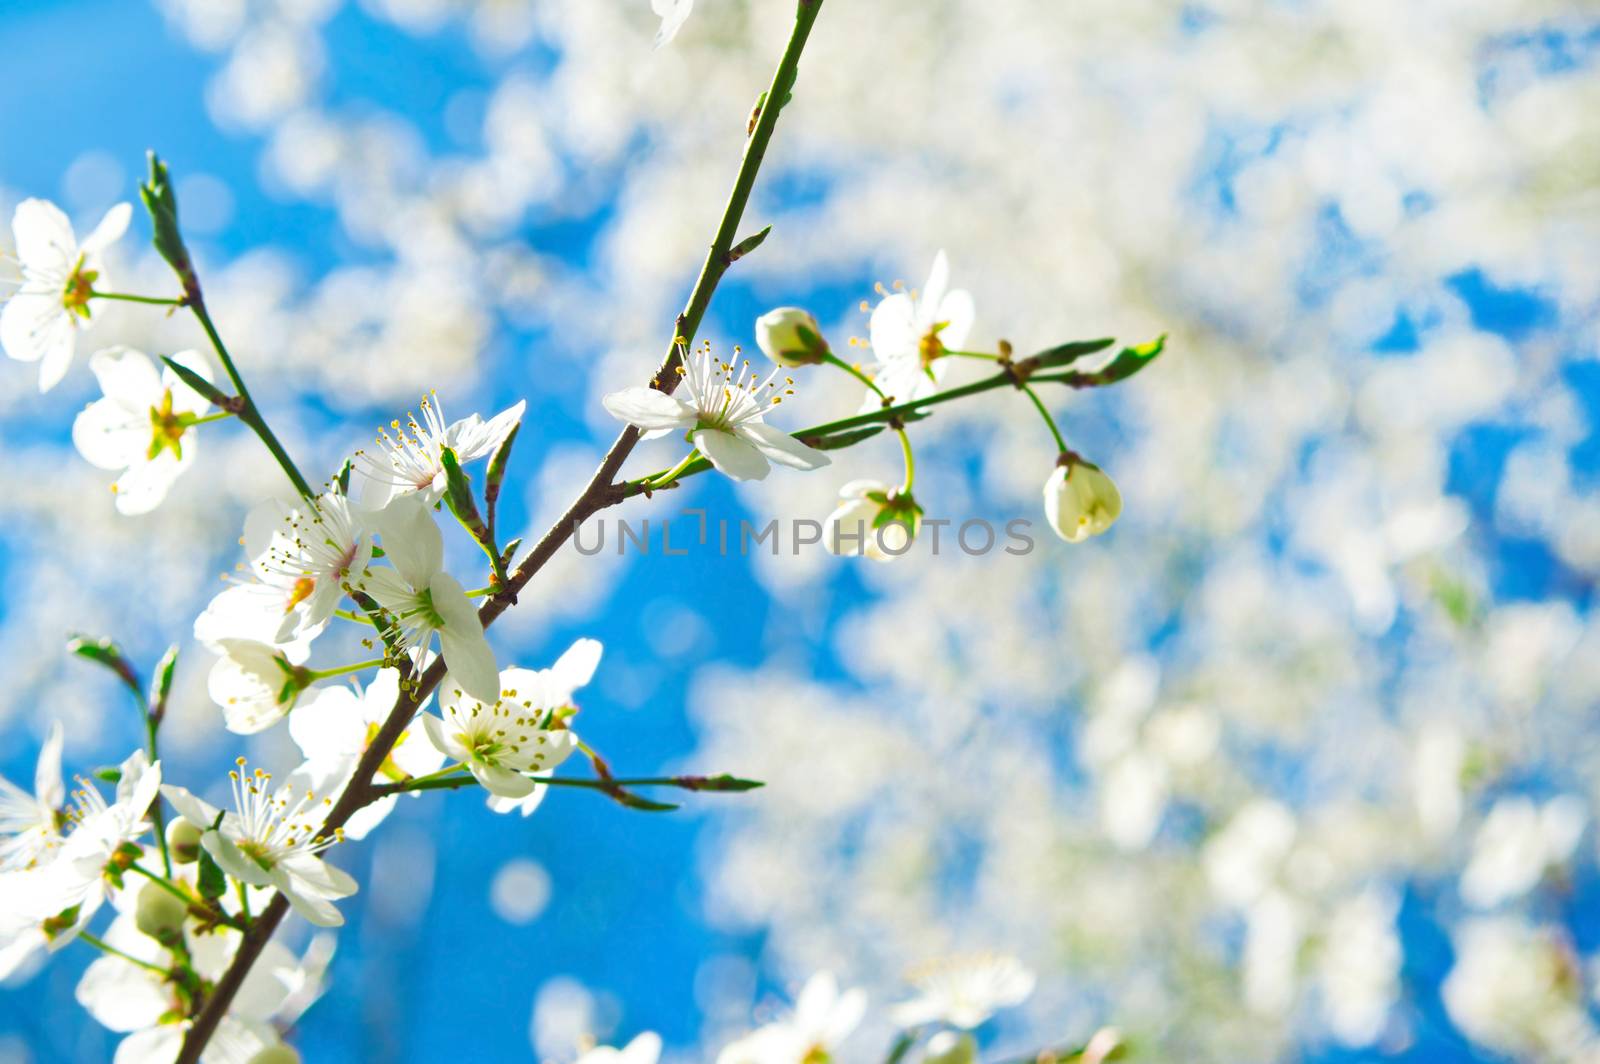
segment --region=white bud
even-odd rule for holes
[[[183,925],[188,913],[188,905],[155,882],[149,882],[141,889],[137,898],[135,917],[135,924],[141,932],[159,941],[166,942],[181,934]]]
[[[824,521],[824,545],[830,552],[843,556],[861,556],[886,563],[908,552],[923,513],[914,499],[880,482],[865,479],[849,482],[841,489],[839,506]]]
[[[250,1058],[248,1064],[301,1064],[301,1055],[292,1047],[283,1043],[278,1043],[263,1049]]]
[[[929,1039],[922,1064],[973,1064],[977,1057],[977,1042],[972,1034],[965,1032],[945,1031],[939,1032]]]
[[[819,324],[813,315],[798,307],[779,307],[758,318],[755,324],[756,341],[763,353],[775,363],[789,368],[818,363],[829,352],[829,346],[823,338]]]
[[[189,864],[198,860],[203,831],[199,826],[182,817],[178,817],[169,823],[166,829],[165,836],[170,857],[176,864]]]
[[[1118,518],[1122,509],[1121,497],[1114,481],[1096,466],[1070,454],[1054,470],[1044,486],[1043,492],[1045,513],[1048,521],[1059,537],[1070,543],[1077,543],[1106,531]]]

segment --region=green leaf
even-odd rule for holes
[[[137,675],[117,644],[112,640],[79,635],[71,638],[68,643],[68,649],[71,653],[100,665],[116,674],[122,682],[132,690],[136,698],[142,702],[144,696]]]
[[[161,356],[164,364],[168,367],[190,387],[219,408],[230,410],[234,409],[235,403],[233,398],[205,378],[167,356]]]
[[[171,691],[179,652],[179,644],[173,644],[167,650],[156,666],[149,695],[149,703],[152,713],[159,713],[164,710]]]
[[[728,260],[730,264],[737,261],[760,246],[771,232],[772,226],[768,225],[756,233],[741,240],[732,247],[728,254]]]
[[[212,900],[222,897],[227,888],[226,878],[222,870],[208,850],[201,846],[198,857],[198,889],[202,897]]]
[[[847,448],[879,434],[884,431],[886,425],[878,424],[844,432],[818,439],[811,443],[814,448],[820,450],[831,450]]]
[[[1092,383],[1099,385],[1112,384],[1128,379],[1140,371],[1153,361],[1163,352],[1166,338],[1164,334],[1154,340],[1145,344],[1125,348],[1104,368],[1091,375]]]
[[[613,789],[608,789],[604,792],[617,802],[625,807],[640,811],[653,812],[668,812],[680,808],[676,804],[660,802],[648,799],[618,787]]]
[[[193,298],[198,296],[198,286],[190,257],[181,235],[178,218],[178,204],[167,166],[153,151],[148,153],[149,173],[146,182],[139,186],[141,199],[151,219],[153,232],[152,243],[158,252],[176,272],[184,286],[186,296]]]
[[[1102,351],[1112,346],[1115,341],[1112,337],[1090,340],[1069,342],[1035,354],[1029,360],[1039,369],[1055,368],[1067,365],[1084,356]]]
[[[724,773],[716,776],[704,777],[683,777],[681,782],[685,789],[696,791],[723,792],[739,793],[766,786],[763,781],[735,777]]]
[[[521,426],[520,420],[511,428],[492,455],[487,468],[484,495],[485,506],[491,514],[494,513],[501,490],[510,454]]]
[[[457,457],[451,448],[445,446],[441,451],[441,464],[446,475],[447,486],[445,500],[451,511],[480,543],[487,543],[487,538],[482,518],[473,496],[469,477],[460,467]]]

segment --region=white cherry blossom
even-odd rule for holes
[[[208,692],[213,701],[223,709],[226,728],[237,734],[253,734],[271,727],[294,709],[309,684],[309,677],[304,669],[292,662],[281,647],[247,639],[222,639],[219,644],[223,654],[214,664],[208,678]]]
[[[920,995],[894,1008],[892,1015],[897,1024],[908,1027],[929,1023],[944,1023],[964,1030],[980,1026],[999,1009],[1020,1004],[1032,994],[1036,982],[1034,974],[1013,957],[994,953],[947,958],[930,966],[912,979]]]
[[[871,314],[868,337],[877,363],[873,377],[879,389],[895,403],[903,403],[934,393],[947,368],[946,350],[960,349],[967,339],[975,316],[974,302],[968,291],[949,289],[949,262],[943,249],[937,253],[922,290],[886,292]],[[879,409],[882,402],[877,395],[867,395],[863,410]]]
[[[193,428],[211,403],[182,380],[170,367],[159,370],[146,354],[123,346],[95,352],[88,363],[102,389],[103,397],[90,403],[75,419],[72,429],[73,442],[80,454],[93,466],[122,473],[112,485],[118,512],[128,515],[148,513],[163,501],[174,482],[193,462],[197,434]],[[209,381],[212,376],[203,356],[192,350],[173,354],[172,359]]]
[[[131,218],[131,204],[116,203],[80,245],[66,215],[51,202],[35,198],[22,201],[14,212],[12,224],[23,283],[0,312],[0,343],[9,357],[20,361],[40,363],[39,391],[48,392],[64,377],[74,355],[77,331],[91,323],[90,300],[103,271],[101,256],[125,231]]]
[[[865,1013],[867,1001],[864,991],[855,988],[841,993],[835,976],[828,972],[819,972],[810,978],[800,992],[791,1015],[784,1019],[764,1026],[724,1048],[717,1058],[717,1064],[805,1064],[812,1061],[832,1059],[838,1047],[859,1025]]]
[[[284,643],[303,636],[314,636],[326,626],[350,582],[364,573],[372,557],[372,538],[363,515],[342,493],[327,492],[314,499],[270,500],[252,509],[245,521],[244,542],[251,570],[257,582],[273,594],[266,597],[281,619],[273,642]]]
[[[379,434],[376,454],[358,452],[359,468],[366,481],[360,500],[369,508],[380,509],[395,497],[415,493],[430,505],[439,501],[446,491],[446,477],[440,454],[448,447],[461,465],[490,456],[522,418],[526,405],[522,400],[486,422],[477,414],[446,424],[437,394],[431,392],[420,400],[421,418],[409,414],[404,425],[398,418]]]
[[[6,907],[20,918],[20,926],[12,929],[23,938],[31,937],[33,926],[44,930],[44,939],[53,950],[70,942],[121,885],[123,872],[140,851],[135,842],[151,829],[146,817],[161,785],[161,764],[151,763],[142,749],[121,762],[114,800],[109,802],[93,784],[81,778],[62,817],[68,829],[49,861],[19,872],[8,873],[4,890]]]
[[[183,788],[169,785],[161,790],[180,815],[197,824],[208,825],[201,843],[225,872],[248,885],[277,888],[299,915],[320,926],[338,926],[344,919],[332,902],[355,893],[359,885],[346,873],[322,859],[322,852],[344,837],[342,829],[324,832],[322,827],[332,799],[290,782],[273,789],[270,774],[259,768],[250,773],[242,756],[230,772],[236,812],[225,812],[218,824],[219,810]]]
[[[54,721],[41,747],[35,768],[34,789],[32,795],[0,776],[0,872],[26,869],[37,865],[61,845],[61,810],[66,798],[61,767],[64,730],[60,721]]]
[[[782,366],[762,381],[755,378],[746,360],[738,366],[715,358],[708,343],[695,354],[685,354],[679,372],[683,379],[673,396],[651,388],[635,386],[605,395],[602,403],[611,414],[641,430],[645,439],[677,431],[687,432],[696,448],[720,471],[737,480],[761,480],[769,473],[769,461],[803,470],[814,470],[830,463],[829,456],[764,423],[763,417],[792,393],[793,378],[778,379]]]
[[[370,567],[354,583],[394,616],[394,635],[415,657],[418,669],[425,666],[435,634],[439,639],[440,651],[456,684],[474,696],[491,702],[498,694],[498,670],[475,607],[460,583],[443,569],[443,538],[426,504],[414,494],[397,497],[381,512],[371,515],[390,567]]]
[[[422,719],[428,737],[439,752],[466,766],[479,783],[494,795],[517,800],[534,794],[536,783],[526,774],[548,772],[566,759],[577,746],[577,737],[570,729],[552,726],[554,712],[545,693],[545,676],[533,670],[512,667],[499,674],[499,697],[492,702],[481,701],[464,690],[449,673],[440,686],[439,703],[440,715],[425,714]]]
[[[400,690],[398,670],[384,668],[363,689],[339,684],[312,689],[289,719],[289,732],[307,761],[292,776],[307,781],[316,791],[330,793],[340,792],[398,700]],[[373,777],[375,782],[390,783],[433,773],[445,760],[415,720],[402,733]],[[355,813],[344,827],[350,839],[361,839],[386,818],[399,798],[392,794],[376,800]]]
[[[537,675],[538,704],[534,708],[543,710],[559,720],[568,720],[576,711],[574,700],[576,692],[590,682],[598,666],[603,650],[601,643],[593,639],[583,638],[574,642],[551,667],[539,671]],[[538,808],[549,788],[535,776],[533,791],[519,798],[491,794],[487,801],[489,808],[497,812],[519,812],[526,818]]]
[[[167,948],[138,930],[133,915],[124,913],[113,922],[102,937],[107,945],[144,965],[110,953],[90,963],[76,987],[76,999],[94,1019],[113,1032],[128,1035],[119,1046],[114,1064],[126,1064],[130,1061],[171,1061],[189,1025],[173,1018],[186,1015],[191,1003],[178,982],[166,976],[179,960]],[[215,1040],[201,1059],[208,1064],[246,1064],[262,1048],[280,1043],[270,1024],[294,992],[306,984],[306,972],[285,946],[270,939],[241,983]],[[237,931],[220,926],[203,934],[190,929],[184,933],[185,960],[199,978],[215,983],[230,964],[241,937]]]

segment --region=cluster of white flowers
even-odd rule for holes
[[[988,954],[945,958],[912,979],[919,995],[891,1009],[896,1059],[929,1064],[973,1064],[978,1058],[978,1044],[971,1032],[986,1023],[998,1010],[1018,1005],[1032,993],[1036,977],[1013,957]],[[785,1014],[727,1043],[716,1056],[717,1064],[814,1064],[853,1057],[840,1051],[857,1033],[868,1013],[869,997],[860,987],[842,991],[835,974],[824,970],[809,977]],[[643,1032],[621,1049],[599,1045],[580,1056],[575,1064],[657,1064],[663,1044],[654,1032]],[[1097,1064],[1118,1041],[1114,1031],[1098,1032],[1096,1043],[1075,1059]]]
[[[959,0],[893,14],[896,94],[881,93],[885,16],[878,5],[834,5],[807,60],[829,71],[783,119],[809,149],[768,165],[830,182],[819,197],[771,205],[787,269],[841,282],[929,252],[929,218],[984,289],[985,321],[1005,321],[1014,339],[1082,322],[1130,333],[1172,326],[1188,361],[1103,404],[1110,422],[1084,429],[1089,454],[1127,445],[1112,471],[1143,515],[1051,575],[1004,565],[906,563],[872,577],[876,601],[850,608],[834,639],[849,678],[823,687],[795,681],[787,662],[705,682],[701,753],[781,783],[763,811],[735,811],[709,850],[706,873],[733,920],[768,933],[770,965],[787,972],[844,962],[873,988],[896,980],[908,947],[965,926],[1051,970],[1058,964],[1169,1055],[1268,1058],[1293,1039],[1404,1042],[1413,1018],[1401,989],[1394,887],[1457,879],[1471,915],[1437,914],[1458,944],[1450,1014],[1467,1039],[1528,1059],[1556,1059],[1594,980],[1545,902],[1593,846],[1562,811],[1592,801],[1596,629],[1590,606],[1559,589],[1505,590],[1501,536],[1554,562],[1564,587],[1583,587],[1600,565],[1594,484],[1575,461],[1594,423],[1584,392],[1596,289],[1582,169],[1595,136],[1594,79],[1569,5],[1513,0],[1431,18],[1421,10],[1326,0],[1266,15],[1228,2],[1064,5],[1046,0]],[[398,108],[338,108],[320,91],[318,29],[336,4],[159,2],[177,26],[224,57],[210,102],[219,116],[264,130],[267,166],[286,192],[329,202],[371,257],[300,288],[270,252],[220,272],[216,299],[252,354],[369,400],[389,402],[472,366],[492,313],[539,324],[545,296],[574,339],[551,358],[636,349],[682,297],[681,262],[704,248],[681,203],[725,178],[706,162],[708,136],[742,124],[782,6],[723,0],[657,55],[697,78],[640,77],[638,56],[658,27],[646,6],[476,0],[450,7],[488,56],[539,38],[555,54],[547,72],[495,65],[482,115],[482,153],[426,155]],[[1038,506],[1038,476],[1015,457],[1038,442],[1007,409],[922,425],[934,454],[953,437],[985,440],[985,460],[937,481],[950,496]],[[585,275],[507,239],[526,213],[583,189],[644,142],[653,154],[628,169]],[[0,646],[74,622],[66,603],[130,549],[123,531],[86,519],[79,566],[24,566]],[[1247,891],[1198,850],[1239,820],[1268,842],[1293,834],[1268,886]],[[43,492],[19,466],[3,486],[21,516],[18,555],[47,563],[62,492],[81,492],[83,475]],[[826,513],[840,484],[882,472],[840,452],[826,477],[747,487],[753,505],[779,513]],[[1536,297],[1546,322],[1509,341],[1490,332],[1462,285]],[[28,650],[10,650],[3,713],[23,713],[38,692],[79,693]],[[153,560],[132,618],[179,610],[192,587],[173,565]],[[755,567],[780,603],[814,619],[805,560]],[[793,754],[818,727],[857,736],[845,773]],[[1042,991],[1029,1023],[1095,1023],[1082,1005]],[[216,538],[205,510],[161,514],[172,541]],[[410,31],[425,3],[362,5]],[[807,400],[857,399],[844,379],[805,388]],[[926,872],[909,886],[874,875],[888,863]],[[241,478],[193,472],[220,495]],[[764,252],[739,268],[770,279]]]
[[[162,875],[162,853],[146,839],[152,829],[148,816],[161,786],[161,767],[137,751],[120,764],[114,800],[108,801],[92,783],[82,779],[68,803],[61,774],[61,730],[56,729],[40,755],[33,796],[0,779],[0,852],[0,978],[22,969],[39,950],[56,950],[82,936],[105,952],[87,968],[77,987],[78,1002],[111,1031],[126,1035],[116,1053],[117,1064],[160,1064],[173,1059],[187,1026],[190,1002],[227,969],[241,937],[226,921],[237,918],[247,894],[208,901],[198,887],[195,849],[177,845],[199,834],[193,822],[176,821],[168,827],[176,870]],[[322,941],[300,961],[272,942],[221,1025],[206,1061],[235,1064],[281,1059],[262,1055],[271,1050],[288,1054],[278,1035],[319,995],[329,945]],[[108,901],[117,915],[99,935],[90,934],[90,923]],[[320,872],[298,865],[301,876],[332,876],[336,871],[312,859]],[[221,829],[253,846],[233,822],[224,817]],[[262,882],[259,866],[249,861],[252,883]],[[264,859],[276,857],[276,850],[250,850]]]

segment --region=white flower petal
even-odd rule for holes
[[[711,462],[716,469],[736,480],[759,480],[765,478],[770,468],[768,461],[759,450],[749,442],[729,432],[711,429],[701,429],[694,432],[693,437],[694,444]]]
[[[671,42],[676,36],[692,12],[694,0],[652,0],[652,11],[662,19],[653,46],[658,49]]]
[[[75,418],[72,427],[72,439],[75,447],[84,459],[100,469],[121,471],[145,461],[152,435],[148,411],[141,416],[118,400],[103,398],[91,402]]]
[[[415,495],[403,495],[393,499],[382,511],[372,515],[371,519],[381,539],[381,544],[388,560],[413,588],[424,589],[443,564],[443,545],[442,536],[427,505]]]
[[[170,784],[161,786],[161,793],[180,815],[202,829],[209,829],[215,821],[220,810],[182,787]]]
[[[63,281],[77,258],[79,248],[69,219],[56,205],[43,199],[29,198],[18,204],[14,212],[12,223],[17,256],[22,265],[30,274],[41,273],[60,274]]]
[[[469,760],[471,752],[465,745],[460,742],[455,731],[439,718],[431,714],[424,714],[421,719],[428,739],[439,753],[452,760],[462,762]]]
[[[760,422],[749,422],[739,427],[738,434],[750,442],[772,461],[800,470],[813,470],[831,464],[831,459],[825,452],[815,449],[774,427]]]
[[[131,220],[132,208],[129,202],[121,202],[112,206],[103,217],[96,227],[83,241],[79,249],[84,256],[95,256],[102,252],[125,233]]]
[[[498,667],[473,604],[459,583],[447,573],[439,572],[432,578],[429,588],[434,607],[445,623],[439,630],[441,651],[453,681],[467,693],[490,705],[499,697],[500,688]]]
[[[89,360],[89,367],[106,397],[124,401],[136,410],[153,406],[160,400],[163,391],[160,375],[150,357],[141,352],[122,345],[96,351]]]
[[[61,770],[64,729],[60,720],[54,720],[43,743],[36,763],[35,780],[35,797],[41,805],[52,808],[59,808],[65,803],[65,792]]]
[[[568,648],[551,668],[552,694],[563,702],[570,700],[572,693],[590,682],[600,662],[603,650],[602,644],[598,640],[583,638],[576,641]]]
[[[360,754],[366,741],[367,723],[364,717],[361,698],[350,687],[330,686],[313,689],[300,699],[289,720],[289,733],[305,757],[312,761]]]
[[[90,964],[76,987],[75,999],[99,1023],[114,1032],[125,1033],[155,1026],[163,1014],[171,1008],[171,999],[166,989],[145,970],[124,959],[113,956],[102,956]]]
[[[469,768],[473,775],[483,787],[495,795],[507,798],[522,798],[532,793],[535,788],[535,782],[522,775],[503,767],[488,765],[475,761],[469,763]]]
[[[116,510],[125,515],[137,515],[152,512],[164,500],[173,485],[193,460],[192,442],[184,447],[184,454],[181,460],[175,458],[170,451],[162,451],[155,459],[131,465],[113,486]]]
[[[869,323],[869,340],[874,354],[880,363],[888,363],[899,360],[917,358],[919,338],[915,316],[915,306],[909,294],[898,291],[882,299],[873,310]]]
[[[607,395],[601,400],[606,410],[621,420],[647,432],[664,432],[692,427],[698,418],[695,412],[677,398],[651,388],[634,386]]]

